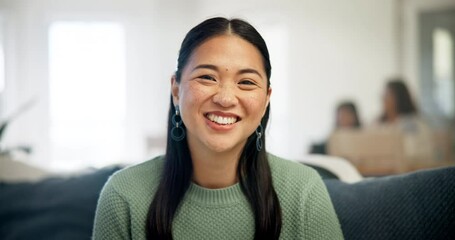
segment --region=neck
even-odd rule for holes
[[[200,186],[203,187],[212,189],[223,188],[233,185],[238,182],[237,169],[238,164],[243,147],[226,152],[215,152],[208,150],[203,150],[195,148],[191,148],[191,143],[190,148],[193,167],[193,181]]]

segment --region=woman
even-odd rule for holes
[[[373,129],[377,128],[383,131],[387,131],[402,134],[404,141],[404,156],[409,159],[420,160],[425,160],[432,159],[433,155],[433,147],[432,132],[430,128],[426,123],[419,115],[410,93],[405,83],[401,79],[397,78],[389,81],[386,85],[383,100],[383,113],[377,126],[373,125]]]
[[[361,125],[357,111],[357,109],[354,103],[350,101],[345,101],[337,105],[335,115],[335,128],[333,132],[332,130],[331,136],[339,130],[345,130],[360,129]],[[328,154],[327,150],[327,141],[317,143],[313,143],[310,147],[310,154],[321,154],[325,155]]]
[[[393,79],[387,83],[383,99],[383,113],[380,119],[381,122],[386,123],[393,123],[400,120],[400,118],[405,117],[412,117],[417,115],[417,110],[411,98],[411,96],[407,87],[403,81],[399,79]]]
[[[340,226],[324,184],[316,172],[300,164],[284,160],[265,153],[265,131],[269,115],[269,102],[271,93],[270,82],[271,67],[267,47],[259,33],[249,23],[236,19],[213,18],[203,22],[192,29],[184,38],[179,54],[177,70],[171,81],[171,101],[169,114],[167,147],[165,155],[121,171],[112,176],[101,193],[96,214],[94,229],[94,239],[293,239],[343,239]]]
[[[396,129],[404,133],[411,134],[416,134],[420,131],[425,131],[429,129],[420,117],[406,85],[401,79],[391,79],[386,85],[386,86],[383,98],[383,113],[380,118],[380,122],[383,126]]]

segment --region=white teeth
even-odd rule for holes
[[[209,113],[208,115],[207,113],[207,118],[213,122],[224,125],[232,124],[236,122],[237,120],[237,118],[235,117],[225,117],[219,116]]]

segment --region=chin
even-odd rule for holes
[[[227,152],[234,149],[237,145],[232,142],[227,142],[223,141],[217,142],[211,141],[209,142],[208,142],[207,146],[210,150],[214,152],[219,153]]]
[[[233,147],[234,146],[221,145],[217,145],[219,144],[215,145],[211,144],[209,147],[213,152],[220,153],[226,152],[232,149]]]

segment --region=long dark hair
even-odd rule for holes
[[[417,109],[412,99],[409,91],[406,85],[403,81],[403,80],[399,78],[394,78],[396,79],[392,79],[386,84],[386,89],[390,90],[395,100],[396,108],[398,115],[408,115],[417,114]],[[386,113],[384,112],[380,119],[384,123],[387,119]]]
[[[192,161],[189,148],[186,139],[177,143],[169,137],[172,126],[171,118],[175,111],[171,95],[171,102],[168,117],[168,133],[164,167],[158,188],[150,205],[146,223],[146,233],[147,239],[172,239],[172,221],[178,207],[191,183],[193,171]],[[237,172],[241,189],[248,199],[254,213],[255,223],[255,239],[278,239],[281,231],[282,219],[280,204],[272,183],[272,178],[265,148],[265,133],[261,136],[263,143],[262,149],[257,152],[255,141],[257,136],[253,133],[248,138],[246,144],[240,157]],[[265,42],[255,28],[245,21],[237,19],[213,18],[201,23],[189,31],[183,41],[179,53],[177,70],[175,74],[177,83],[180,83],[182,71],[193,51],[205,41],[213,37],[225,34],[233,34],[247,41],[256,47],[262,55],[264,67],[267,77],[267,89],[270,85],[271,68],[268,50]],[[269,104],[261,121],[264,131],[267,125],[270,109]]]

